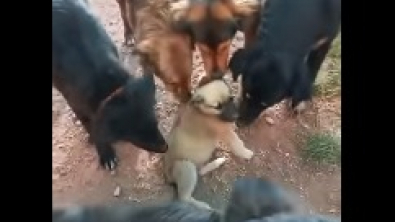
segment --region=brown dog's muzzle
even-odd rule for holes
[[[214,78],[220,78],[226,73],[228,64],[229,50],[231,46],[231,40],[227,40],[219,44],[217,48],[210,47],[204,44],[199,43],[195,43],[199,49],[201,53],[202,58],[205,70],[208,76],[210,76]]]

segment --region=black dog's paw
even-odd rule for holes
[[[308,101],[302,101],[297,103],[290,101],[287,104],[287,108],[289,113],[291,117],[295,117],[305,112],[308,107]]]
[[[129,36],[125,37],[123,44],[124,46],[128,46],[130,47],[135,45],[135,41],[133,37],[132,36]]]
[[[116,157],[115,153],[113,149],[107,149],[106,152],[101,154],[99,160],[100,158],[100,165],[104,168],[111,171],[115,169],[117,167],[118,163],[118,161]]]

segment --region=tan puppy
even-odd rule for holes
[[[164,158],[165,162],[165,175],[167,182],[174,183],[177,187],[178,198],[183,201],[191,202],[199,207],[211,209],[208,204],[194,199],[192,195],[197,183],[197,167],[199,170],[199,174],[203,175],[219,167],[225,162],[226,158],[218,158],[210,162],[209,161],[213,154],[218,140],[225,142],[232,152],[240,158],[249,159],[253,156],[253,152],[245,147],[243,143],[234,131],[235,127],[234,121],[238,118],[237,109],[233,96],[232,98],[230,88],[223,79],[215,79],[197,88],[190,101],[184,107],[168,138],[168,144],[169,148]]]

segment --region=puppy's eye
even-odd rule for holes
[[[251,97],[249,93],[248,93],[244,96],[248,99],[252,98]]]

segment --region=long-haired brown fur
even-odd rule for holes
[[[154,69],[155,73],[163,82],[168,90],[172,92],[177,99],[182,102],[186,102],[190,97],[191,88],[190,81],[192,70],[192,44],[190,38],[187,34],[175,31],[171,25],[173,16],[170,11],[170,6],[168,0],[117,0],[120,6],[121,14],[125,24],[132,33],[135,44],[134,53],[140,55],[143,67],[150,66]]]
[[[232,40],[237,30],[244,32],[247,46],[252,41],[256,31],[258,23],[257,19],[259,19],[258,12],[261,0],[181,0],[171,3],[171,9],[174,15],[174,22],[177,28],[190,35],[201,53],[206,74],[210,77],[222,76],[227,71],[229,52]]]

